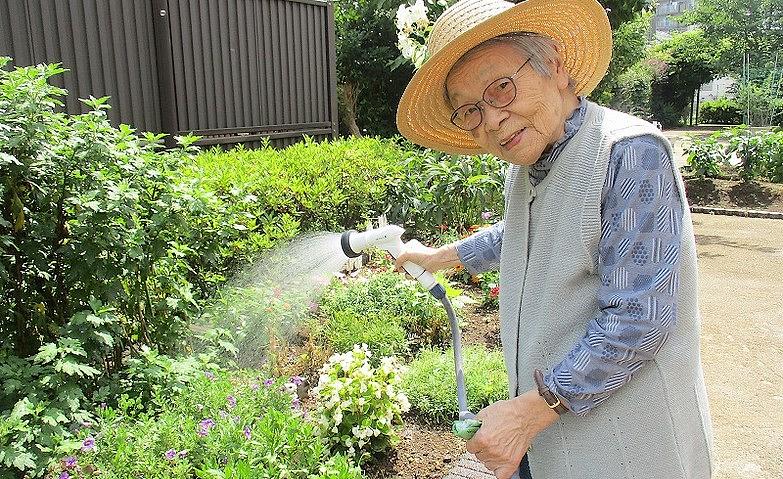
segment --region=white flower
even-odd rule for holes
[[[417,0],[415,4],[409,8],[410,17],[420,28],[424,28],[429,25],[429,20],[427,17],[427,8],[422,0]]]

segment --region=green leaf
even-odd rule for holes
[[[80,363],[70,357],[66,357],[59,361],[55,365],[55,370],[71,376],[76,375],[80,377],[93,377],[99,375],[100,371],[88,365]]]
[[[57,355],[57,345],[53,343],[48,343],[39,347],[39,352],[34,358],[34,362],[41,364],[46,364],[52,361]]]

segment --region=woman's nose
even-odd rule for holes
[[[485,105],[483,112],[484,126],[486,132],[492,132],[497,131],[500,127],[500,123],[506,119],[509,115],[508,111],[503,108],[497,108],[490,105]]]

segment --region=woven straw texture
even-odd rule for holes
[[[400,132],[412,142],[448,153],[471,154],[481,153],[481,149],[468,132],[459,129],[450,122],[452,110],[443,95],[446,75],[461,56],[473,47],[488,39],[511,32],[532,32],[545,35],[553,39],[560,47],[565,67],[575,82],[577,95],[585,95],[592,91],[606,73],[611,57],[612,44],[611,30],[605,10],[596,0],[528,0],[516,5],[503,0],[461,0],[448,8],[434,24],[428,44],[429,58],[413,77],[400,100],[397,113],[397,125]]]

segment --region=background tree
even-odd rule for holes
[[[674,35],[669,39],[655,46],[652,51],[652,62],[657,64],[656,73],[652,85],[652,98],[650,107],[652,116],[666,126],[674,126],[678,124],[691,103],[695,91],[703,84],[711,81],[719,70],[719,61],[722,48],[706,38],[702,30],[693,30]]]
[[[352,0],[338,0],[335,4],[335,18],[337,42],[337,70],[339,99],[343,133],[360,136],[364,133],[388,137],[397,134],[395,119],[397,103],[413,73],[413,67],[407,63],[392,71],[386,66],[400,55],[396,46],[397,36],[394,18],[394,13],[399,3],[394,1]]]

